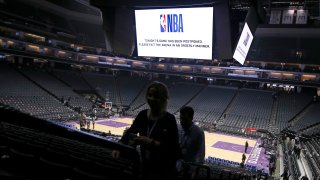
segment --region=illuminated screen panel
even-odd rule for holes
[[[135,10],[136,33],[138,56],[163,57],[181,58],[202,59],[212,59],[212,45],[213,23],[213,7],[200,7],[198,8],[183,8],[161,9]]]
[[[239,63],[243,65],[245,61],[247,55],[250,48],[251,44],[253,40],[253,36],[251,32],[249,27],[248,26],[246,22],[245,24],[241,34],[237,45],[234,53],[233,58],[239,62]]]

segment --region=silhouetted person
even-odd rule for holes
[[[245,143],[245,153],[247,153],[248,145],[249,145],[247,140]]]
[[[289,169],[285,168],[283,174],[280,176],[283,177],[283,180],[289,180],[290,173],[289,175],[288,170]]]
[[[294,152],[297,156],[298,159],[300,159],[301,149],[298,145],[294,145]]]
[[[90,119],[86,119],[86,123],[87,129],[90,129]]]
[[[140,145],[141,150],[142,172],[143,179],[150,180],[157,180],[174,179],[176,176],[176,161],[181,158],[181,152],[179,146],[179,141],[177,124],[174,115],[173,115],[166,111],[169,96],[167,87],[162,83],[155,81],[147,88],[146,100],[150,108],[151,109],[142,110],[136,117],[131,126],[120,140],[120,142],[128,145],[130,138],[135,145]],[[115,158],[119,157],[120,152],[116,150],[112,152],[112,156]]]
[[[241,162],[240,165],[241,168],[244,168],[244,162]]]
[[[95,126],[94,128],[95,125],[95,122],[97,118],[97,110],[98,109],[94,108],[92,110],[92,115],[91,119],[93,127],[94,130]]]
[[[83,111],[80,115],[80,129],[85,127],[86,123],[86,116],[84,112]]]
[[[246,158],[246,156],[243,152],[242,157],[242,162],[244,165]]]
[[[179,142],[182,153],[182,161],[192,163],[202,164],[204,163],[205,155],[205,138],[204,131],[198,126],[193,123],[193,121],[194,111],[192,107],[186,106],[187,107],[183,107],[180,111],[180,123],[182,131],[180,134]],[[188,172],[184,173],[189,177],[183,178],[186,179],[190,179],[192,175],[196,176],[196,172],[192,172],[194,171],[194,169],[186,166],[185,169]]]
[[[96,117],[92,117],[91,122],[92,120],[92,127],[93,125],[92,129],[95,129],[95,123]]]
[[[204,131],[198,126],[193,123],[193,119],[194,111],[192,107],[186,106],[187,107],[183,107],[180,111],[180,123],[183,131],[181,136],[180,139],[180,146],[182,151],[183,159],[183,160],[187,162],[200,163],[204,163],[205,153],[205,138]]]

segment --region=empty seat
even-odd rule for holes
[[[74,180],[80,179],[101,180],[106,180],[109,178],[106,178],[106,177],[102,175],[98,175],[94,173],[91,173],[81,169],[75,168],[72,171],[72,178],[70,179],[76,179]]]

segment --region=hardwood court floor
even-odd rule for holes
[[[242,155],[244,152],[244,145],[246,141],[248,141],[249,147],[246,156],[247,156],[246,161],[247,161],[251,151],[253,146],[254,147],[256,143],[256,139],[247,139],[243,137],[238,137],[225,134],[213,133],[205,132],[206,152],[206,158],[210,156],[231,161],[237,162],[241,163]],[[103,132],[110,132],[117,135],[122,135],[124,130],[132,125],[133,118],[125,117],[120,117],[118,118],[97,120],[95,124],[95,130]],[[76,123],[75,125],[78,129],[80,125]],[[90,129],[92,129],[92,124],[90,124]]]
[[[243,137],[238,137],[225,134],[205,132],[206,150],[206,157],[210,156],[240,163],[242,159],[242,153],[243,155],[245,149],[244,148],[245,142],[248,141],[249,146],[246,155],[246,162],[252,150],[256,143],[256,139],[247,139]]]

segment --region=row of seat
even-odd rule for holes
[[[113,179],[110,177],[132,178],[134,173],[134,168],[132,162],[129,160],[121,158],[117,160],[111,158],[111,153],[110,149],[97,146],[85,143],[78,140],[73,140],[54,135],[49,134],[41,131],[14,125],[9,123],[2,122],[1,125],[0,143],[1,149],[1,156],[6,158],[1,159],[1,169],[10,174],[16,177],[38,179],[61,179],[70,178],[77,179],[87,177],[94,179]],[[42,172],[47,172],[45,178]]]

